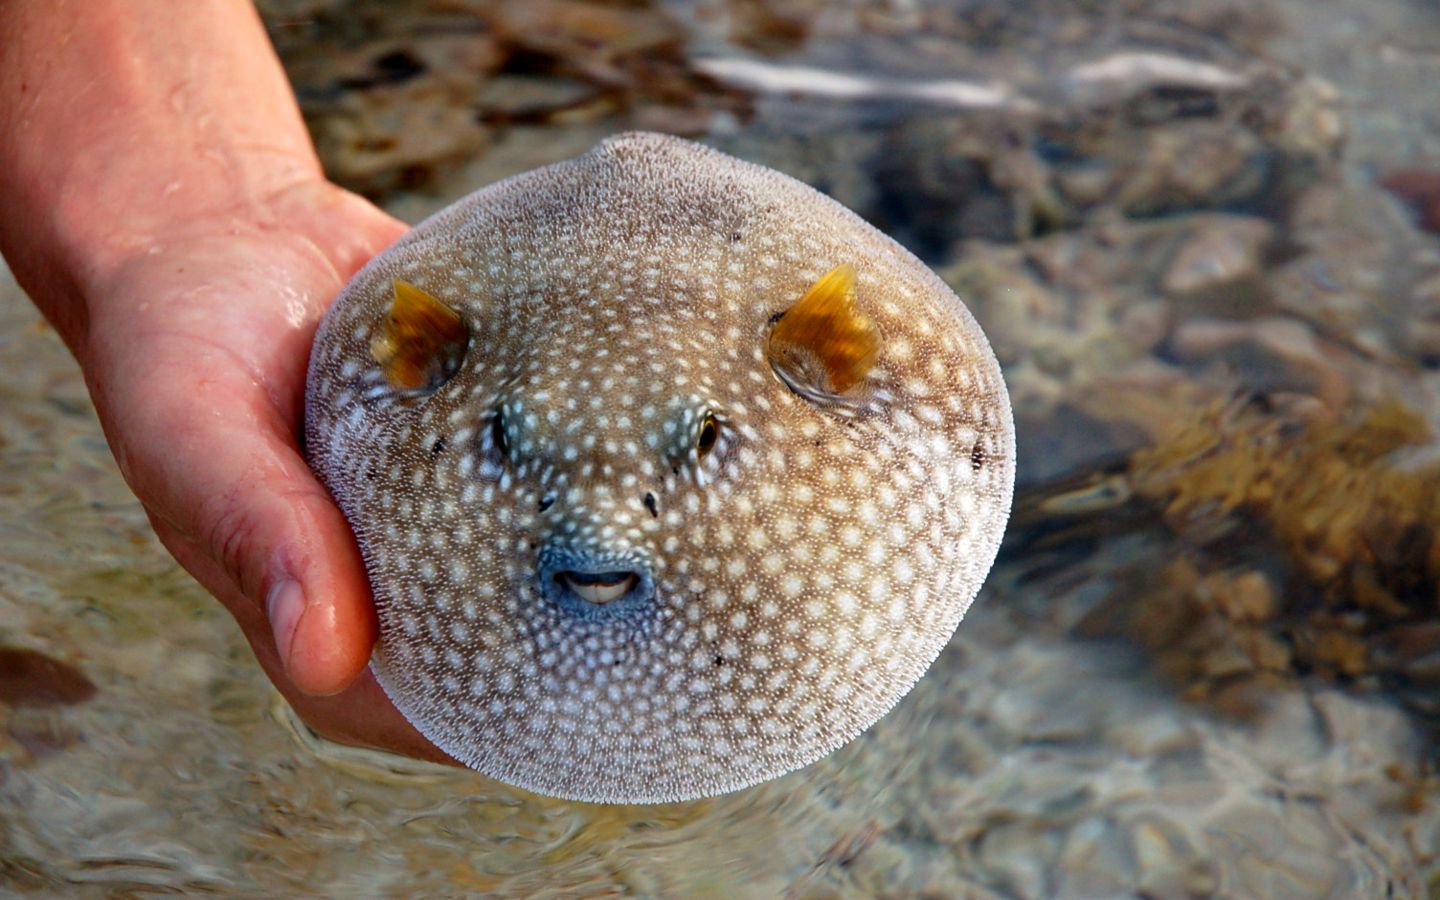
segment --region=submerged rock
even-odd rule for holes
[[[82,703],[93,697],[97,689],[87,676],[74,666],[34,650],[14,647],[0,647],[0,703],[12,707],[70,705]]]

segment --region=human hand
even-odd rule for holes
[[[164,545],[235,617],[266,673],[304,720],[328,738],[440,761],[447,760],[394,709],[366,667],[378,629],[366,574],[348,523],[307,466],[300,449],[306,370],[312,336],[322,314],[356,268],[404,232],[407,227],[355,196],[317,178],[289,187],[269,202],[185,224],[183,236],[131,254],[103,277],[92,278],[85,340],[73,343],[114,455]]]
[[[113,453],[165,546],[233,614],[269,677],[305,720],[328,738],[445,761],[395,710],[366,668],[378,629],[365,571],[348,525],[302,457],[299,445],[308,354],[318,319],[355,269],[405,231],[406,226],[325,180],[293,95],[253,5],[247,0],[176,4],[167,0],[85,0],[84,13],[52,0],[3,0],[0,17],[0,247],[12,271],[79,360]]]

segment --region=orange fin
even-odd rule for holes
[[[856,270],[851,264],[845,263],[837,266],[815,283],[800,300],[784,312],[771,331],[766,351],[771,365],[787,384],[801,394],[813,399],[838,397],[863,382],[874,365],[878,354],[880,342],[874,324],[858,310],[855,301]]]
[[[425,291],[403,280],[397,279],[393,281],[394,301],[379,334],[373,339],[370,348],[373,358],[380,365],[385,378],[395,388],[412,389],[438,386],[451,376],[459,366],[468,340],[468,330],[457,312]]]

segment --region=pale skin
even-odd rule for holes
[[[233,615],[266,673],[306,721],[331,739],[445,761],[390,705],[366,667],[378,630],[363,563],[346,520],[306,465],[299,445],[308,350],[318,321],[345,281],[363,263],[406,231],[407,226],[325,179],[281,67],[252,6],[238,0],[4,0],[0,12],[0,249],[18,280],[78,359],[107,438],[123,473],[165,546]]]

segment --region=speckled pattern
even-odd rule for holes
[[[322,323],[312,357],[305,419],[309,458],[352,522],[371,576],[383,630],[373,669],[398,708],[444,751],[485,774],[545,794],[601,802],[659,802],[718,795],[814,762],[869,727],[911,688],[946,644],[992,564],[1011,505],[1014,433],[1002,374],[981,330],[952,292],[911,254],[833,201],[791,178],[676,138],[634,133],[609,139],[584,156],[488,186],[429,219],[354,277]],[[857,268],[856,305],[877,327],[882,345],[862,403],[826,407],[793,392],[774,374],[764,351],[773,319],[839,263]],[[387,385],[369,351],[401,277],[460,311],[471,337],[461,368],[433,392],[401,392]],[[570,557],[639,574],[644,593],[589,610],[558,595],[536,574]],[[696,448],[707,413],[719,432],[709,453]]]

